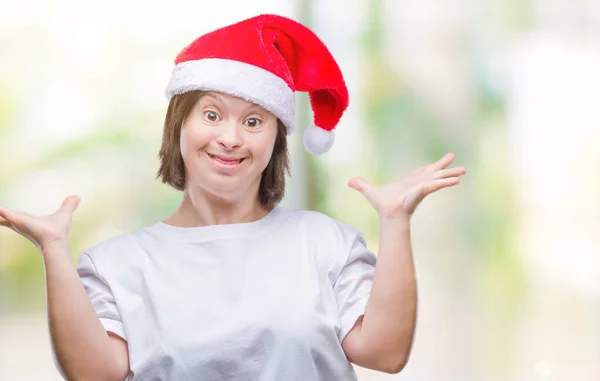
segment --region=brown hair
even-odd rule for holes
[[[179,95],[174,95],[170,101],[165,118],[161,148],[159,152],[160,166],[156,176],[163,182],[180,191],[184,190],[186,181],[184,164],[180,148],[180,135],[183,124],[198,101],[207,92],[201,91],[192,91]],[[266,208],[270,210],[282,200],[285,192],[285,173],[290,174],[289,155],[287,144],[286,129],[283,123],[278,119],[278,129],[273,151],[269,162],[261,176],[258,198],[260,203]]]

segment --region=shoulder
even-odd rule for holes
[[[90,247],[81,254],[79,262],[90,261],[96,268],[107,268],[116,263],[122,263],[136,251],[135,249],[140,247],[140,243],[142,239],[144,229],[141,228],[134,231],[120,234],[100,242]]]
[[[333,286],[345,265],[359,257],[363,257],[371,264],[375,264],[375,256],[367,247],[363,234],[357,229],[337,219],[320,212],[307,210],[286,210],[287,218],[284,218],[285,224],[289,224],[290,229],[294,229],[295,238],[299,240],[298,247],[302,247],[314,257],[318,266],[326,272]]]
[[[300,224],[300,226],[312,229],[328,229],[341,230],[345,232],[358,234],[360,232],[351,226],[343,222],[324,213],[312,210],[302,209],[294,209],[282,208],[284,214],[286,218],[284,220],[288,223]]]
[[[364,241],[362,233],[355,228],[339,220],[321,212],[309,210],[305,210],[283,209],[286,216],[283,220],[285,224],[289,224],[300,233],[306,236],[308,240],[320,245],[331,245],[339,247],[349,247],[353,245],[356,240]]]

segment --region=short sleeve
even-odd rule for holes
[[[347,334],[353,327],[359,317],[365,313],[366,307],[371,291],[376,262],[376,256],[367,247],[364,238],[359,233],[353,243],[346,261],[333,287],[336,300],[339,312],[341,324],[338,334],[340,344]]]
[[[117,307],[114,296],[106,280],[101,277],[92,259],[85,251],[78,259],[77,271],[92,304],[101,322],[107,331],[113,332],[115,334],[126,340],[123,325]]]

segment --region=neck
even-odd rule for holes
[[[251,198],[245,197],[239,200],[227,200],[203,190],[194,192],[186,188],[181,205],[175,213],[167,218],[164,222],[170,225],[182,227],[190,227],[251,222],[256,221],[264,217],[270,212],[258,202],[258,197]]]

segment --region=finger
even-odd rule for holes
[[[7,220],[2,217],[0,217],[0,226],[3,226],[10,227],[11,225]]]
[[[0,206],[0,226],[4,226],[9,228],[16,232],[16,230],[12,223],[10,222],[8,218],[12,218],[11,212],[7,210],[7,209]]]
[[[351,179],[350,179],[348,183],[348,186],[358,191],[364,195],[364,196],[368,197],[368,195],[372,186],[367,180],[362,177],[355,177]]]
[[[418,174],[424,172],[426,169],[432,165],[432,163],[426,163],[425,165],[419,168],[412,172],[414,174]]]
[[[450,177],[448,178],[438,179],[431,182],[424,186],[424,190],[425,194],[429,194],[437,191],[447,187],[457,185],[460,181],[458,177]]]
[[[72,214],[77,208],[79,206],[80,200],[79,196],[73,195],[71,195],[64,200],[59,209],[59,212],[64,213]]]
[[[448,153],[445,155],[437,161],[427,168],[431,172],[446,168],[455,158],[455,154],[452,153]]]
[[[462,175],[466,173],[466,168],[461,166],[462,167],[457,167],[440,170],[436,172],[435,171],[434,178],[437,179],[452,177],[456,177]]]
[[[5,208],[1,206],[0,207],[0,221],[4,221],[7,223],[12,220],[12,212]],[[2,224],[5,226],[7,225]]]
[[[1,217],[0,218],[0,226],[4,226],[18,233],[19,233],[13,225],[7,220]]]

